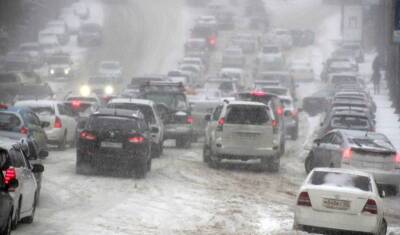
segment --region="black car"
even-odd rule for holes
[[[76,170],[78,174],[86,174],[90,173],[94,170],[116,170],[119,172],[135,173],[136,178],[144,178],[151,167],[151,134],[148,126],[142,114],[138,111],[133,111],[117,109],[101,109],[97,112],[92,114],[83,129],[79,134],[79,138],[77,144],[77,151]]]
[[[9,188],[16,188],[18,185],[18,180],[14,179],[9,181],[6,180],[6,176],[1,173],[9,168],[11,162],[8,153],[7,149],[0,148],[0,171],[1,169],[0,176],[0,234],[7,235],[11,234],[12,223],[14,207],[13,209],[13,200],[9,192]]]
[[[190,105],[188,103],[184,88],[182,83],[164,82],[149,82],[141,87],[139,98],[151,100],[157,104],[157,108],[165,126],[165,134],[164,139],[172,139],[176,140],[176,146],[180,148],[186,147],[190,147],[193,136],[193,128],[192,124],[193,122]]]

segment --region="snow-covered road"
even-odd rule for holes
[[[251,164],[226,163],[220,170],[209,169],[202,161],[202,143],[194,144],[191,149],[178,149],[167,146],[162,157],[153,161],[152,169],[145,180],[138,180],[119,176],[114,172],[104,176],[84,176],[75,174],[75,149],[70,149],[62,152],[54,150],[46,160],[40,204],[37,210],[35,221],[32,225],[21,225],[14,234],[72,234],[262,234],[299,234],[291,231],[293,219],[292,210],[297,190],[304,178],[303,160],[305,153],[304,147],[310,140],[318,119],[301,114],[300,138],[296,141],[288,141],[288,150],[283,158],[280,172],[276,174],[260,172]],[[103,47],[88,51],[82,70],[82,79],[93,73],[100,60],[115,59],[122,62],[127,82],[131,76],[146,73],[161,73],[173,68],[182,55],[184,41],[193,16],[187,13],[193,11],[186,8],[183,0],[119,0],[107,1],[103,0],[105,42]],[[337,33],[337,9],[323,6],[319,0],[284,1],[266,0],[274,25],[285,27],[298,24],[304,27],[313,25],[319,39],[315,46],[291,52],[290,56],[297,57],[311,56],[317,70],[332,48],[331,40]],[[298,93],[303,97],[318,88],[318,83],[301,85]],[[392,212],[389,216],[390,227],[400,226],[400,217]],[[389,198],[387,204],[398,203],[399,198]],[[316,10],[318,14],[299,14]],[[315,22],[321,22],[318,26],[314,26]]]

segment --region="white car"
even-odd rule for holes
[[[122,78],[122,68],[119,61],[103,61],[101,62],[100,62],[98,71],[99,75],[104,76],[108,76],[116,78]]]
[[[217,25],[217,18],[215,16],[211,15],[204,15],[197,18],[197,24],[208,26],[212,26],[216,27]]]
[[[206,67],[203,61],[200,57],[185,57],[181,60],[180,64],[194,64],[201,67],[202,71],[204,72],[206,71]]]
[[[307,61],[302,61],[298,60],[300,61],[292,61],[291,64],[290,69],[290,73],[291,73],[293,78],[298,81],[313,81],[314,79],[314,71],[312,65]]]
[[[203,79],[204,73],[204,72],[200,66],[195,64],[181,64],[178,69],[183,71],[192,73],[192,77],[193,81],[191,82],[196,83],[201,83],[199,82]]]
[[[248,77],[246,73],[243,69],[239,68],[222,68],[219,73],[219,78],[226,79],[231,79],[236,80],[239,85],[244,87],[249,81],[247,81],[248,79]]]
[[[294,219],[294,229],[310,232],[347,231],[380,235],[386,234],[387,223],[384,217],[384,205],[379,192],[374,178],[371,174],[360,171],[335,168],[316,168],[309,173],[297,196]]]
[[[139,110],[144,116],[145,120],[148,124],[151,130],[152,142],[151,153],[153,158],[158,157],[162,154],[163,150],[164,132],[164,126],[163,122],[158,114],[156,110],[156,105],[153,101],[141,99],[117,98],[111,100],[107,105],[108,108],[124,109],[128,110],[137,111]]]
[[[16,107],[20,107],[29,108],[39,117],[40,121],[48,124],[43,128],[47,136],[47,141],[49,144],[53,144],[57,145],[59,149],[64,149],[67,143],[74,144],[75,138],[75,131],[77,124],[77,122],[72,111],[69,106],[66,106],[63,102],[59,101],[43,100],[29,100],[25,101],[20,101],[14,104]]]

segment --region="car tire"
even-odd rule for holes
[[[314,158],[312,153],[311,151],[307,157],[306,157],[304,165],[305,166],[305,170],[307,174],[315,167],[314,165],[314,161],[313,157]]]
[[[176,140],[176,147],[179,148],[190,148],[191,144],[191,136],[190,138],[186,137],[181,137],[177,139]]]
[[[387,233],[387,223],[385,219],[383,219],[381,226],[378,233],[376,234],[379,235],[386,235]]]
[[[268,170],[271,172],[279,172],[280,166],[280,157],[278,156],[276,156],[271,159],[270,160],[268,164]]]
[[[158,143],[160,144],[155,144],[152,146],[151,153],[151,158],[159,158],[161,155],[162,143]]]
[[[84,163],[81,156],[78,154],[77,153],[76,166],[76,173],[82,175],[88,175],[92,172],[92,168],[91,168],[90,164]]]
[[[211,148],[209,146],[205,145],[203,147],[203,161],[204,163],[208,163],[210,160],[211,152]]]
[[[66,143],[67,139],[66,141],[67,135],[67,133],[66,130],[62,138],[59,142],[57,148],[58,146],[58,150],[65,150],[66,147]]]
[[[208,166],[211,168],[215,169],[219,169],[220,167],[221,160],[216,156],[213,155],[212,150],[210,153],[210,157],[208,162]]]
[[[7,219],[7,224],[5,228],[1,233],[3,235],[9,235],[11,234],[12,226],[12,214],[11,212]]]
[[[13,218],[11,226],[12,230],[15,230],[18,226],[18,225],[20,218],[21,205],[21,201],[22,201],[20,197],[18,204],[18,208],[17,206],[15,217]]]
[[[134,170],[134,174],[136,179],[141,179],[145,178],[148,170],[148,163],[147,161],[141,162],[143,161],[139,162],[137,166],[136,166]]]

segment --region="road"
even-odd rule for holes
[[[40,204],[36,213],[35,222],[31,225],[21,225],[14,234],[50,234],[224,234],[295,234],[291,229],[293,221],[293,206],[298,188],[305,177],[303,162],[306,152],[303,147],[311,140],[313,131],[318,125],[318,117],[311,118],[301,113],[300,138],[296,141],[288,141],[288,146],[279,173],[259,172],[254,164],[246,164],[233,162],[225,163],[220,170],[209,169],[202,161],[202,143],[195,143],[191,149],[176,149],[172,143],[168,143],[163,156],[153,161],[152,170],[144,181],[118,176],[117,172],[111,172],[104,176],[83,176],[75,174],[75,149],[70,149],[61,152],[53,150],[45,161],[45,169]],[[127,83],[131,76],[147,73],[161,73],[173,68],[182,56],[183,45],[192,19],[185,6],[183,0],[118,0],[108,1],[104,0],[104,27],[105,43],[101,48],[89,50],[82,68],[82,79],[94,72],[97,64],[102,59],[116,59],[122,62]],[[303,0],[308,4],[300,4],[293,1],[269,0],[274,26],[285,26],[298,23],[305,27],[320,22],[316,30],[320,39],[315,46],[294,51],[288,55],[295,57],[310,56],[318,69],[330,46],[326,41],[332,30],[327,30],[325,26],[336,20],[335,9],[322,6],[319,0]],[[302,84],[298,92],[303,96],[318,88],[318,84]],[[389,211],[390,216],[389,220],[392,227],[399,227],[400,220],[393,211]],[[319,9],[318,14],[305,15],[300,17],[305,22],[299,22],[299,15],[290,13],[312,10]],[[398,198],[388,198],[388,205],[398,202]],[[292,17],[280,17],[282,12]]]

